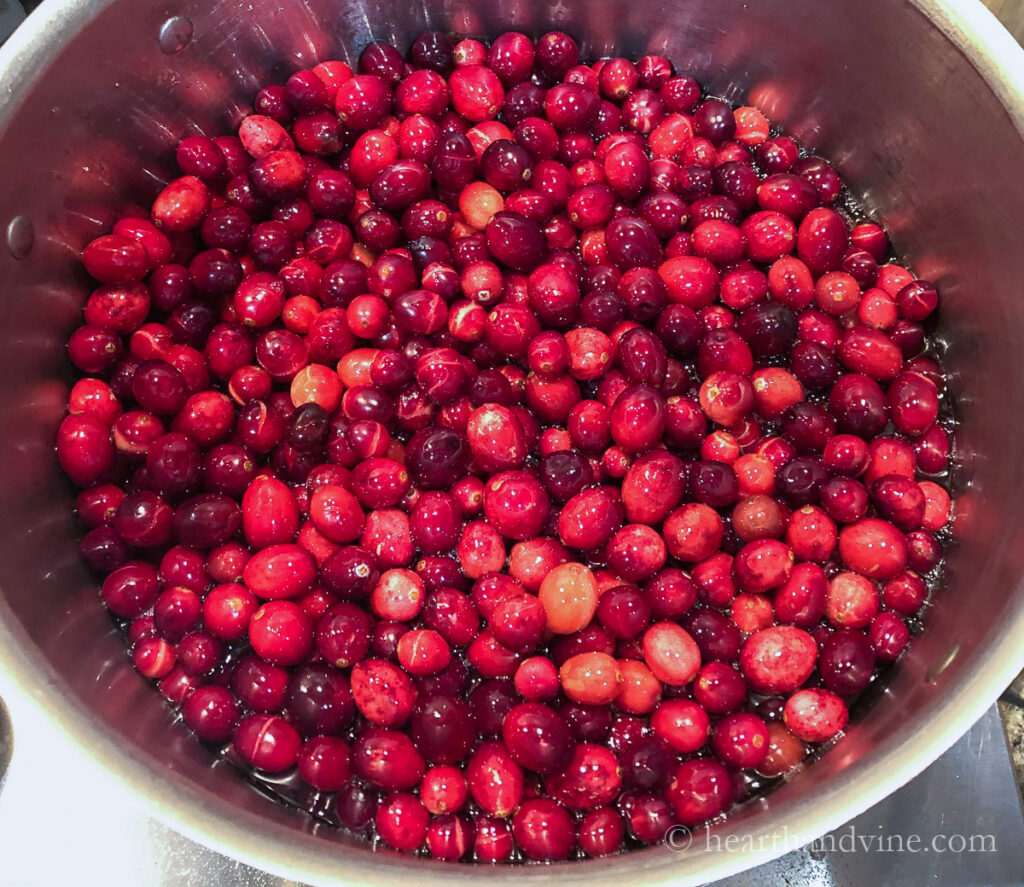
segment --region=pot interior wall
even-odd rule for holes
[[[215,136],[236,126],[258,87],[325,58],[353,59],[370,38],[394,40],[402,49],[426,27],[488,36],[513,27],[536,35],[553,26],[583,38],[586,55],[662,53],[721,95],[752,102],[796,136],[833,160],[918,271],[941,286],[945,338],[961,415],[961,494],[948,586],[938,595],[927,625],[879,702],[821,762],[769,798],[745,808],[724,827],[738,833],[779,823],[813,823],[863,784],[895,768],[913,776],[913,752],[945,735],[995,692],[991,672],[1006,673],[1012,633],[1021,627],[1024,490],[1021,461],[1013,449],[1024,392],[1024,374],[1018,371],[1024,326],[1024,251],[1018,247],[1024,224],[1024,145],[1012,121],[971,63],[910,3],[800,0],[558,0],[504,0],[500,3],[296,0],[274,3],[122,0],[69,3],[53,21],[51,40],[67,39],[63,50],[41,49],[0,100],[0,225],[23,214],[34,229],[34,247],[18,260],[0,243],[0,376],[4,383],[0,403],[0,612],[21,648],[3,652],[37,675],[37,690],[51,700],[61,693],[63,714],[106,756],[121,748],[117,763],[175,806],[183,800],[202,816],[234,821],[283,865],[293,860],[351,880],[398,877],[412,865],[422,879],[439,875],[421,863],[331,848],[338,834],[313,835],[309,822],[257,796],[226,764],[211,768],[209,755],[180,729],[168,729],[171,718],[159,697],[132,671],[97,598],[96,583],[78,564],[68,487],[56,471],[51,448],[70,379],[62,343],[78,319],[89,286],[75,259],[86,240],[107,229],[117,210],[150,200],[173,170],[173,145],[195,130]],[[708,859],[653,850],[625,860],[575,866],[571,880],[629,870],[634,878],[697,875]],[[194,36],[180,52],[165,55],[158,42],[161,24],[172,15],[187,16]],[[441,877],[494,877],[462,867]],[[15,249],[26,246],[24,221],[15,224]],[[553,869],[531,869],[527,877],[548,878]]]

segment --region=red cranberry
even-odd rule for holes
[[[883,661],[892,662],[899,658],[910,639],[910,632],[903,620],[893,613],[882,611],[873,619],[868,631],[868,638],[872,649],[877,657]]]
[[[546,773],[559,770],[567,765],[571,757],[573,744],[569,728],[562,717],[551,708],[540,703],[528,702],[512,708],[506,716],[502,729],[503,739],[513,758],[522,766],[535,772]]]
[[[621,848],[624,835],[624,824],[621,816],[610,808],[601,808],[588,814],[580,823],[578,837],[580,849],[589,856],[596,857],[611,855]]]
[[[724,716],[716,723],[712,738],[712,746],[716,753],[725,763],[735,767],[755,768],[763,761],[769,750],[769,735],[765,723],[759,718],[747,712],[741,712]]]
[[[809,634],[798,628],[786,626],[777,626],[760,631],[753,635],[744,643],[740,659],[742,670],[752,688],[760,692],[786,692],[796,689],[809,677],[817,658],[817,648]]]
[[[524,781],[522,772],[502,744],[495,742],[483,742],[471,755],[467,765],[467,780],[470,792],[475,801],[487,814],[501,818],[508,818],[519,808],[523,795]]]
[[[525,802],[514,815],[512,826],[517,844],[529,858],[547,861],[567,859],[575,843],[575,828],[571,817],[564,807],[553,801],[543,798],[534,798]]]
[[[907,542],[903,535],[891,524],[879,519],[867,518],[843,529],[840,534],[839,549],[843,560],[853,569],[871,578],[888,579],[904,569],[907,563]]]
[[[234,730],[234,747],[246,763],[260,770],[270,773],[276,773],[289,769],[296,762],[301,745],[301,740],[296,730],[283,719],[271,715],[253,714],[242,720]]]
[[[672,804],[679,822],[688,826],[697,825],[724,812],[733,801],[733,788],[730,775],[722,764],[712,759],[693,759],[680,765],[667,791],[667,798]]]
[[[298,771],[303,780],[319,791],[333,792],[344,788],[349,780],[350,769],[348,745],[344,740],[330,736],[318,736],[306,741],[303,745],[298,758]]]
[[[378,727],[369,727],[362,730],[356,738],[352,751],[352,771],[378,789],[389,791],[407,789],[418,783],[424,772],[425,766],[422,758],[407,735],[403,733]]]

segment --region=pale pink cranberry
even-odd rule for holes
[[[807,680],[814,668],[817,658],[817,647],[812,637],[804,630],[789,626],[775,626],[758,632],[746,640],[740,653],[740,665],[744,675],[752,688],[759,692],[770,693],[792,692]]]
[[[799,738],[808,742],[824,742],[833,737],[845,727],[849,716],[847,706],[838,696],[826,690],[814,689],[803,689],[796,692],[787,700],[784,710],[784,719],[786,727]]]

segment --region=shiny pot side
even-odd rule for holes
[[[912,778],[962,734],[1024,664],[1024,469],[1014,450],[1024,393],[1020,343],[1024,338],[1024,255],[1017,240],[1024,227],[1024,54],[979,3],[785,0],[591,0],[399,3],[394,0],[284,0],[275,4],[149,0],[50,0],[0,49],[0,227],[6,242],[0,245],[0,527],[0,690],[32,698],[61,729],[174,828],[229,855],[302,882],[356,884],[483,882],[497,877],[569,883],[697,884],[755,865],[787,847],[758,837],[785,832],[788,841],[810,840],[852,817]],[[228,766],[211,767],[208,753],[173,722],[161,699],[133,672],[98,600],[95,581],[78,564],[67,486],[56,469],[51,446],[70,379],[61,344],[78,317],[89,284],[75,261],[81,245],[110,226],[116,208],[149,202],[172,171],[173,145],[191,131],[219,134],[236,125],[258,87],[328,57],[351,58],[369,39],[390,39],[403,47],[425,27],[483,36],[513,28],[535,33],[558,27],[584,39],[586,55],[662,53],[720,94],[752,102],[792,133],[834,160],[919,273],[936,281],[943,295],[943,332],[961,419],[958,511],[948,584],[886,693],[826,756],[767,798],[747,805],[714,830],[724,846],[744,835],[741,852],[705,852],[703,840],[684,853],[656,847],[626,857],[510,870],[445,865],[367,849],[259,796]]]

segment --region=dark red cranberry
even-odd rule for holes
[[[657,268],[663,258],[661,245],[650,223],[643,219],[623,217],[613,220],[606,229],[606,244],[610,260],[622,270],[635,267]]]
[[[348,679],[339,670],[326,666],[304,666],[296,671],[290,678],[284,704],[285,709],[291,722],[306,736],[337,733],[350,724],[356,714]]]
[[[419,700],[413,710],[411,724],[412,738],[417,749],[427,760],[437,764],[453,764],[462,760],[469,754],[475,738],[476,730],[472,710],[465,702],[449,696],[439,694]]]
[[[695,134],[710,141],[715,144],[720,144],[732,138],[736,129],[736,124],[732,108],[724,101],[712,98],[708,98],[697,107],[693,114],[693,121]]]
[[[796,319],[792,311],[784,305],[767,302],[754,306],[742,314],[737,323],[737,331],[747,341],[755,358],[764,359],[781,355],[788,350],[796,335]]]
[[[542,773],[558,771],[566,766],[571,758],[573,745],[571,732],[565,721],[555,710],[541,703],[527,702],[512,708],[505,717],[502,729],[502,735],[506,746],[517,763],[529,770]]]
[[[620,756],[625,784],[634,788],[647,791],[660,791],[665,787],[672,773],[675,757],[669,749],[658,739],[652,736],[643,736],[629,746]]]
[[[884,392],[875,380],[865,375],[852,373],[843,376],[835,383],[829,397],[829,409],[836,418],[839,430],[846,433],[854,434],[869,439],[879,434],[884,428],[888,419],[888,402]]]
[[[517,695],[512,682],[504,679],[492,679],[483,682],[474,689],[470,696],[470,705],[476,717],[478,733],[484,736],[492,736],[500,734],[505,716],[515,703]]]
[[[379,795],[368,787],[359,783],[351,782],[340,790],[336,798],[335,811],[339,823],[345,828],[358,833],[366,833],[374,821],[379,803]]]
[[[453,66],[454,43],[448,35],[439,31],[428,31],[423,33],[415,39],[410,48],[409,57],[416,67],[430,69],[442,74],[447,74]]]
[[[174,529],[178,539],[183,544],[201,550],[212,549],[227,542],[236,534],[242,523],[241,511],[235,501],[227,496],[219,493],[204,493],[183,502],[176,510],[174,516]]]
[[[518,213],[503,211],[495,214],[486,227],[487,245],[493,256],[500,262],[517,271],[524,272],[531,271],[543,262],[547,249],[543,233],[537,223]]]
[[[464,472],[469,453],[465,439],[454,430],[434,427],[417,432],[409,442],[406,453],[407,466],[414,482],[423,489],[449,489]]]
[[[203,741],[214,743],[222,743],[229,739],[233,734],[239,715],[237,704],[229,691],[219,686],[210,685],[196,689],[185,702],[182,713],[187,726]]]
[[[82,558],[88,567],[99,573],[108,573],[124,565],[128,557],[128,546],[111,527],[97,527],[86,534],[79,543],[79,551]]]
[[[691,610],[684,619],[683,624],[693,637],[701,651],[702,660],[734,661],[738,655],[741,642],[741,635],[737,626],[727,617],[716,610],[701,607]]]
[[[834,355],[820,344],[811,342],[799,342],[794,345],[790,355],[790,367],[793,374],[801,384],[810,389],[823,389],[833,385],[839,376],[839,367]]]
[[[816,503],[818,499],[819,488],[828,478],[828,472],[818,459],[800,457],[790,461],[776,472],[776,489],[793,508]]]
[[[690,474],[690,489],[696,500],[714,508],[720,508],[730,505],[736,501],[739,495],[739,488],[734,470],[726,463],[709,460],[695,464]]]
[[[852,696],[862,691],[872,679],[875,667],[875,655],[868,641],[861,632],[852,630],[842,630],[832,634],[825,642],[820,652],[819,666],[824,684],[830,690],[843,696]]]
[[[289,678],[287,671],[264,661],[252,655],[242,657],[234,667],[231,677],[231,689],[246,706],[258,712],[269,712],[278,708],[284,700]]]

